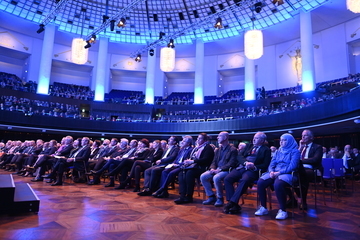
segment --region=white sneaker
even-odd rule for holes
[[[287,218],[288,216],[287,212],[280,209],[279,210],[276,216],[277,221],[278,220],[283,220]]]
[[[255,213],[256,217],[257,216],[267,215],[268,213],[268,211],[265,207],[261,206],[260,207]]]

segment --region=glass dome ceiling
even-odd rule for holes
[[[106,34],[112,42],[133,43],[146,45],[159,39],[159,33],[162,32],[175,39],[175,44],[188,44],[199,38],[206,42],[210,42],[239,35],[243,32],[250,29],[264,29],[292,18],[302,10],[310,11],[328,2],[330,0],[217,0],[213,1],[203,0],[136,0],[132,1],[126,0],[1,0],[0,5],[0,10],[5,11],[22,18],[41,24],[55,23],[60,31],[69,32],[87,38],[94,34],[102,36]],[[215,30],[214,25],[218,17],[221,17],[223,28]],[[116,26],[121,17],[126,19],[126,28],[120,28]],[[115,28],[112,32],[109,26],[111,20],[115,20]],[[103,14],[110,18],[104,22]]]

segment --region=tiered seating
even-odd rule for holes
[[[0,196],[1,194],[0,203],[0,213],[5,213],[9,214],[31,212],[38,213],[39,209],[40,201],[36,194],[33,190],[28,183],[14,183],[13,177],[9,173],[4,175],[0,175]]]
[[[125,104],[144,104],[145,100],[145,96],[142,91],[137,91],[117,90],[111,90],[110,93],[107,94],[106,93],[104,98],[106,102],[120,103]]]

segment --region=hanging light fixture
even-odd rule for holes
[[[72,62],[76,64],[84,64],[87,62],[88,58],[88,48],[86,48],[86,41],[81,38],[74,38],[72,42],[72,48],[71,53],[72,51]]]
[[[160,56],[160,69],[164,72],[169,72],[174,70],[175,66],[175,48],[165,47],[161,49]]]
[[[83,18],[83,23],[81,31],[81,37],[79,38],[74,38],[72,42],[71,55],[71,61],[76,64],[84,64],[87,62],[88,58],[88,48],[92,46],[91,45],[89,42],[90,41],[85,41],[82,37],[83,30],[84,24],[84,20]],[[85,11],[84,13],[84,19],[85,17]]]
[[[348,10],[349,10],[355,13],[360,13],[360,0],[347,0],[347,6]]]
[[[256,59],[260,58],[263,54],[263,35],[261,30],[250,30],[245,33],[244,40],[245,56],[249,59]]]

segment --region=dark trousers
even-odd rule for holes
[[[173,168],[165,169],[166,170],[162,171],[162,174],[160,184],[160,188],[167,190],[168,185],[172,182],[175,181],[176,177],[180,173],[181,169],[179,166],[178,168],[172,169]]]
[[[151,162],[146,162],[142,160],[136,160],[133,165],[130,172],[129,177],[130,179],[133,178],[135,179],[135,183],[138,187],[140,184],[141,172],[143,172],[147,169],[151,167]]]
[[[286,201],[288,193],[288,190],[287,190],[290,185],[288,183],[277,178],[275,179],[270,178],[270,179],[265,180],[261,179],[260,178],[257,184],[258,192],[259,197],[261,205],[262,206],[266,208],[266,188],[272,185],[274,185],[275,193],[281,209],[286,212]]]
[[[181,169],[178,176],[179,182],[180,197],[183,198],[185,198],[192,199],[194,190],[195,183],[195,179],[200,177],[201,173],[204,172],[202,169],[197,168],[194,168],[190,169]]]
[[[225,178],[224,181],[226,193],[226,197],[228,201],[231,201],[235,203],[238,203],[240,198],[246,191],[250,184],[254,183],[258,178],[260,174],[256,171],[251,170],[247,170],[244,168],[240,168],[242,169],[235,169],[230,172]],[[235,182],[238,182],[238,186],[235,192],[234,185]]]
[[[160,180],[162,171],[166,168],[162,167],[154,166],[149,168],[144,171],[144,188],[149,188],[152,192],[156,191],[159,187]]]
[[[134,161],[133,159],[129,159],[125,158],[127,159],[123,159],[120,161],[116,161],[116,160],[109,164],[109,170],[110,174],[114,176],[119,173],[120,173],[120,182],[124,181],[128,176],[128,173],[131,169],[134,163]],[[115,163],[118,162],[120,163]]]

